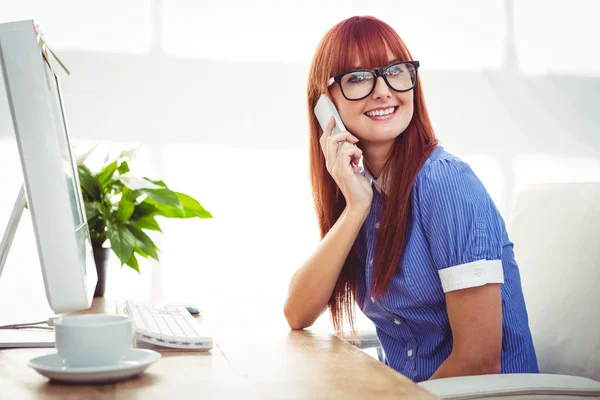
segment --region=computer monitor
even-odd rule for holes
[[[18,197],[0,246],[0,274],[26,200],[28,210],[31,214],[47,299],[54,312],[59,313],[88,309],[91,305],[97,280],[97,276],[82,195],[79,184],[76,164],[72,154],[59,81],[49,62],[42,53],[33,20],[0,24],[0,61],[9,110],[0,110],[0,118],[11,118],[19,151],[24,180],[24,189]]]

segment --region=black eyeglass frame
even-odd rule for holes
[[[412,61],[397,61],[383,67],[374,69],[358,69],[345,72],[329,78],[327,85],[328,88],[335,82],[339,86],[343,96],[350,101],[359,101],[371,95],[376,85],[378,77],[382,77],[389,88],[397,92],[406,92],[412,90],[416,86],[418,79],[418,69],[420,65],[419,61],[410,60]],[[343,76],[349,73],[353,73],[355,72],[370,72],[375,76],[372,87],[368,94],[360,98],[355,99],[351,99],[346,96],[342,87],[341,80]],[[415,77],[413,85],[407,89],[398,90],[391,86],[384,72],[386,69],[399,64],[412,64],[415,69]]]

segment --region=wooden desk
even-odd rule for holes
[[[383,399],[390,398],[430,399],[435,398],[408,379],[347,343],[331,335],[314,331],[289,331],[281,311],[264,299],[228,299],[215,303],[213,338],[216,347],[209,353],[161,349],[162,359],[137,378],[113,384],[99,385],[67,385],[50,382],[25,364],[32,358],[54,352],[54,349],[17,349],[0,351],[0,399],[181,399],[185,398],[210,399]],[[118,302],[100,298],[94,300],[92,308],[84,312],[114,313]]]

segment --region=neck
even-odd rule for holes
[[[362,149],[363,153],[363,161],[366,166],[375,179],[378,179],[382,172],[388,156],[391,150],[391,148],[394,142],[390,140],[390,142],[379,144],[369,143],[364,145]]]

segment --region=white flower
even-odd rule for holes
[[[147,180],[139,178],[128,172],[120,175],[119,180],[127,187],[132,190],[147,189],[161,189],[161,187]]]
[[[92,148],[82,154],[78,155],[76,155],[76,163],[79,167],[79,165],[83,165],[86,160],[91,154],[97,146],[98,145],[94,145]]]
[[[140,151],[141,147],[139,146],[122,152],[121,153],[118,158],[123,158],[127,160],[127,161],[131,161],[135,160]]]

